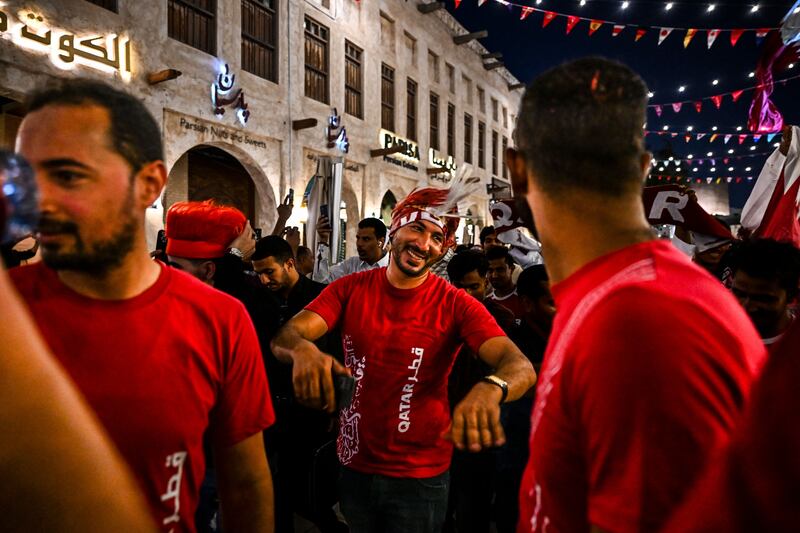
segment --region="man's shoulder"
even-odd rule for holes
[[[166,293],[170,296],[169,305],[188,306],[200,310],[203,315],[224,318],[232,313],[246,313],[243,303],[234,297],[198,280],[185,272],[171,267],[167,267],[162,274],[169,277]]]
[[[48,279],[48,268],[41,262],[17,267],[9,269],[8,274],[12,282],[15,286],[18,292],[25,293]]]

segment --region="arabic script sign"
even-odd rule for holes
[[[439,154],[439,152],[432,148],[429,148],[428,156],[429,162],[432,166],[441,168],[441,173],[430,176],[430,179],[446,182],[449,182],[455,174],[457,167],[454,158],[450,155],[446,156]]]
[[[332,113],[329,117],[328,122],[328,126],[326,127],[327,143],[327,148],[337,148],[341,153],[349,153],[349,139],[346,133],[346,129],[343,125],[336,108],[332,108]]]
[[[122,79],[127,82],[131,80],[131,58],[130,41],[127,37],[114,34],[101,35],[91,34],[84,36],[46,25],[43,17],[32,12],[21,12],[16,20],[7,12],[0,10],[0,37],[9,36],[15,45],[35,52],[48,53],[50,60],[56,67],[69,71],[77,64],[109,73],[119,73]]]
[[[231,74],[230,69],[228,64],[224,64],[224,68],[221,69],[215,81],[211,86],[211,98],[214,114],[219,117],[225,114],[225,107],[233,107],[236,111],[236,115],[242,126],[246,125],[250,117],[250,113],[245,98],[244,90],[240,88],[234,90],[235,82],[235,74]]]

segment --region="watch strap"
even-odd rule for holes
[[[501,388],[502,392],[502,395],[499,403],[501,404],[505,402],[508,394],[508,385],[506,381],[502,379],[495,375],[489,375],[484,377],[480,380],[487,383],[493,384]]]

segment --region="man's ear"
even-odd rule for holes
[[[505,152],[505,158],[511,177],[512,190],[515,196],[523,196],[527,193],[528,183],[528,176],[526,163],[522,154],[513,148],[507,148]]]
[[[161,193],[166,185],[167,181],[167,172],[163,161],[154,161],[144,165],[134,176],[134,182],[136,198],[137,202],[142,209],[149,207],[154,203]]]
[[[212,261],[205,261],[202,266],[202,271],[203,281],[209,283],[213,282],[216,270],[216,264]]]
[[[295,259],[293,258],[289,258],[284,264],[285,268],[288,270],[296,270],[296,266]]]
[[[640,158],[640,168],[642,179],[642,181],[645,181],[650,172],[651,165],[652,159],[652,155],[649,151],[645,151]]]

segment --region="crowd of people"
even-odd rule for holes
[[[330,262],[330,228],[324,216],[317,225],[318,249],[303,246],[298,228],[285,227],[293,209],[291,196],[279,205],[273,234],[258,238],[242,211],[210,200],[175,202],[166,212],[162,246],[149,251],[145,238],[145,211],[163,191],[167,178],[159,125],[136,97],[96,81],[66,79],[30,95],[15,147],[34,169],[39,211],[36,234],[4,247],[0,286],[4,319],[0,323],[0,423],[1,529],[23,531],[294,531],[299,516],[326,532],[462,533],[467,532],[791,531],[797,527],[800,432],[791,392],[800,374],[800,322],[796,321],[800,254],[794,244],[755,236],[710,242],[683,232],[686,243],[657,238],[645,215],[641,188],[652,164],[643,139],[648,90],[641,78],[624,65],[601,58],[583,58],[552,69],[533,80],[523,95],[514,141],[506,156],[515,195],[527,208],[521,220],[541,245],[542,264],[519,264],[493,225],[482,228],[479,245],[455,245],[461,202],[475,191],[475,179],[456,179],[449,189],[416,188],[393,209],[390,227],[374,217],[358,222],[355,257]]]

